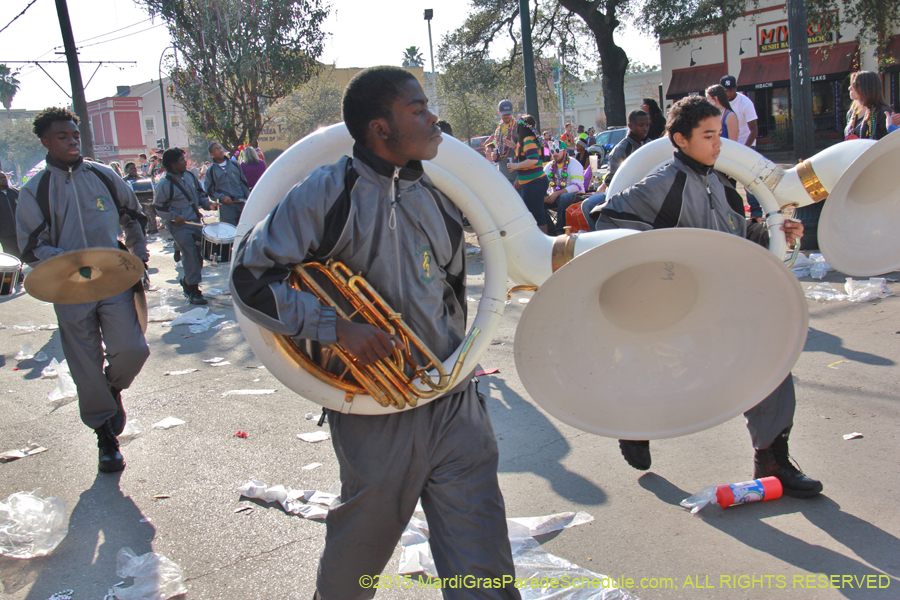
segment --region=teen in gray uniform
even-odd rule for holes
[[[389,354],[400,340],[373,326],[337,318],[334,308],[321,304],[313,295],[295,290],[286,281],[292,267],[307,260],[340,260],[367,280],[442,361],[457,348],[466,332],[465,257],[460,213],[448,199],[433,188],[419,161],[435,158],[442,137],[421,86],[407,71],[390,66],[361,71],[348,85],[343,98],[343,117],[355,142],[352,157],[314,171],[247,235],[237,249],[231,283],[234,301],[248,318],[271,331],[324,345],[339,344],[366,365]],[[467,374],[450,394],[412,410],[374,417],[326,411],[342,480],[341,505],[327,514],[326,545],[318,568],[317,597],[323,600],[371,599],[377,590],[360,587],[360,577],[381,574],[420,498],[429,523],[432,552],[440,577],[474,575],[500,588],[443,589],[444,598],[520,598],[513,584],[514,570],[506,526],[504,504],[497,480],[498,450],[486,405]]]
[[[200,226],[187,223],[201,223],[200,207],[210,211],[219,208],[219,203],[210,202],[200,184],[192,172],[188,171],[185,153],[181,148],[170,148],[163,153],[162,162],[167,174],[156,185],[153,205],[156,211],[166,224],[173,237],[175,245],[180,252],[184,270],[180,283],[191,304],[206,305],[207,301],[198,287],[201,280],[202,258],[200,245],[202,240],[202,230]]]
[[[673,161],[630,188],[613,196],[598,210],[597,230],[620,227],[641,230],[675,227],[689,227],[714,230],[734,234],[764,245],[768,245],[768,234],[764,224],[746,222],[742,199],[723,175],[713,169],[721,147],[721,122],[719,110],[703,97],[691,96],[676,103],[670,111],[667,126],[669,137],[676,149]],[[788,454],[788,440],[796,404],[793,381],[790,373],[782,384],[759,404],[745,413],[755,453],[754,478],[774,476],[781,481],[785,495],[804,498],[816,495],[824,488],[821,483],[806,476],[791,463]],[[642,470],[650,469],[651,459],[648,441],[619,440],[622,453],[632,467]],[[802,236],[803,225],[786,221],[782,228],[789,242]]]
[[[75,115],[64,108],[47,108],[34,119],[34,131],[48,151],[46,168],[30,179],[20,191],[17,215],[17,234],[24,261],[32,265],[64,252],[92,248],[117,248],[119,227],[124,229],[128,248],[146,264],[149,260],[140,205],[129,185],[104,165],[84,162],[80,154],[80,136]],[[149,355],[149,350],[137,319],[133,291],[128,290],[105,300],[81,304],[55,305],[63,350],[77,389],[82,421],[98,434],[99,470],[105,472],[121,471],[125,465],[116,438],[124,428],[126,418],[120,392],[129,387]],[[109,362],[104,373],[104,358]]]
[[[239,164],[232,160],[228,160],[221,145],[213,142],[208,148],[213,161],[208,168],[205,175],[203,185],[208,197],[220,204],[219,221],[237,226],[243,210],[244,204],[250,193],[247,181]]]

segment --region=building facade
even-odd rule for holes
[[[576,94],[567,115],[567,121],[577,125],[583,125],[587,128],[594,127],[597,131],[613,127],[624,127],[627,123],[607,123],[602,96],[602,87],[600,81],[583,83]],[[658,70],[650,72],[630,75],[625,76],[624,88],[626,111],[626,115],[633,110],[639,109],[643,98],[648,97],[659,101],[662,72]]]
[[[753,100],[758,116],[759,136],[757,145],[762,150],[786,150],[792,147],[792,136],[788,23],[785,3],[775,0],[762,0],[756,9],[745,13],[726,33],[693,36],[686,44],[668,40],[660,40],[662,79],[667,105],[687,95],[704,92],[707,87],[718,83],[722,76],[729,74],[737,78],[738,90]],[[871,48],[861,48],[855,40],[858,30],[843,22],[839,29],[810,23],[807,29],[813,102],[813,118],[817,145],[824,146],[842,140],[848,110],[851,103],[849,96],[849,75],[856,70],[879,71]],[[896,111],[900,106],[898,94],[898,75],[900,68],[896,63],[882,75],[886,99]],[[894,35],[889,44],[895,60],[900,61],[900,35]]]

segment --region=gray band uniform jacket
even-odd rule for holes
[[[100,178],[89,170],[81,159],[72,167],[54,160],[48,156],[46,171],[50,172],[49,191],[50,224],[46,223],[36,199],[38,185],[43,177],[43,171],[34,176],[21,188],[16,216],[19,247],[23,250],[23,259],[31,264],[64,252],[89,248],[118,248],[117,237],[120,225],[125,232],[127,248],[146,263],[149,259],[144,232],[138,217],[143,215],[140,204],[130,186],[105,165],[91,163],[90,168],[101,172],[113,185],[124,214],[120,217],[108,188]]]
[[[335,308],[322,305],[313,294],[296,292],[286,281],[292,267],[314,255],[322,262],[332,258],[343,262],[355,273],[363,275],[440,360],[445,360],[457,348],[465,334],[466,308],[464,288],[465,260],[461,214],[451,201],[432,187],[419,162],[415,161],[400,169],[356,143],[352,165],[359,178],[348,178],[348,158],[316,170],[303,182],[294,187],[272,213],[254,227],[237,249],[231,283],[234,300],[249,319],[276,333],[330,344],[336,342]],[[346,223],[329,231],[326,222]],[[345,180],[353,187],[346,190]]]
[[[629,188],[609,198],[607,202],[593,210],[592,214],[600,213],[595,229],[625,228],[643,231],[674,227],[688,227],[714,230],[741,236],[762,245],[768,245],[768,235],[764,225],[757,223],[748,223],[744,215],[743,200],[726,178],[711,167],[698,163],[679,150],[675,152],[673,161]],[[705,201],[691,200],[702,197]]]
[[[179,227],[172,222],[176,216],[182,216],[186,221],[195,222],[200,222],[201,218],[200,207],[211,211],[211,203],[199,182],[191,171],[186,171],[180,175],[170,172],[157,183],[155,187],[153,205],[158,215],[168,224]],[[174,178],[181,184],[181,188],[171,182],[170,177]],[[182,192],[182,188],[190,195],[186,198]],[[170,196],[173,199],[169,202]]]

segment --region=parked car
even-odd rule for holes
[[[484,156],[485,154],[485,149],[483,145],[484,143],[490,136],[475,136],[477,137],[470,138],[468,142],[469,146]]]
[[[606,164],[608,157],[615,145],[627,135],[628,131],[626,127],[610,128],[605,131],[601,132],[596,135],[596,144],[587,149],[589,154],[597,154],[601,165]],[[602,153],[598,148],[599,146],[602,150]]]

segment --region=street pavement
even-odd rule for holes
[[[581,432],[552,418],[529,398],[516,374],[513,356],[514,329],[525,306],[519,293],[507,307],[498,334],[481,364],[500,372],[481,378],[481,390],[490,394],[489,407],[500,450],[499,476],[509,517],[529,517],[581,510],[595,517],[592,522],[538,538],[544,550],[582,568],[613,577],[635,597],[649,600],[816,599],[900,599],[900,519],[896,452],[900,414],[896,382],[898,337],[897,296],[866,303],[809,301],[810,327],[805,349],[793,371],[799,400],[790,449],[806,473],[824,481],[824,494],[808,501],[789,498],[723,509],[713,504],[694,517],[677,503],[704,486],[749,480],[752,472],[752,450],[742,417],[688,437],[652,442],[653,466],[647,473],[634,470],[621,458],[616,441]],[[57,382],[40,376],[46,362],[13,359],[24,344],[62,361],[58,330],[14,328],[55,324],[53,308],[21,293],[0,300],[0,452],[38,442],[49,451],[0,465],[0,497],[35,489],[66,501],[70,532],[50,556],[25,560],[0,557],[0,597],[11,600],[46,600],[61,590],[74,589],[73,598],[98,600],[121,579],[116,573],[116,555],[121,548],[164,554],[183,569],[188,598],[208,600],[311,599],[318,560],[324,542],[324,524],[285,513],[279,506],[240,498],[237,488],[251,479],[305,490],[338,491],[338,468],[329,442],[307,443],[296,434],[317,431],[318,405],[297,396],[262,368],[237,327],[190,333],[187,325],[168,327],[153,321],[146,332],[152,355],[124,399],[130,419],[142,432],[122,447],[128,466],[121,474],[97,474],[96,435],[79,421],[76,399],[47,401]],[[152,243],[150,310],[166,302],[182,313],[192,308],[180,294],[171,248],[163,238]],[[439,590],[386,579],[378,598],[440,598]],[[479,298],[484,266],[477,250],[469,256],[469,296]],[[206,267],[203,288],[226,289],[227,266]],[[235,319],[228,297],[209,300],[212,313]],[[150,428],[170,415],[186,422],[170,430]],[[392,577],[398,572],[399,548],[384,572]],[[272,394],[226,395],[229,390],[273,390]],[[824,280],[842,285],[845,275],[831,272]],[[220,356],[231,364],[215,367],[203,360]],[[588,598],[570,589],[554,598]],[[862,432],[863,438],[844,441],[843,434]],[[890,290],[900,295],[900,283],[889,282]],[[748,305],[727,308],[740,316]],[[182,376],[164,373],[198,368]],[[804,277],[803,288],[819,283]],[[561,306],[558,319],[570,318]]]

